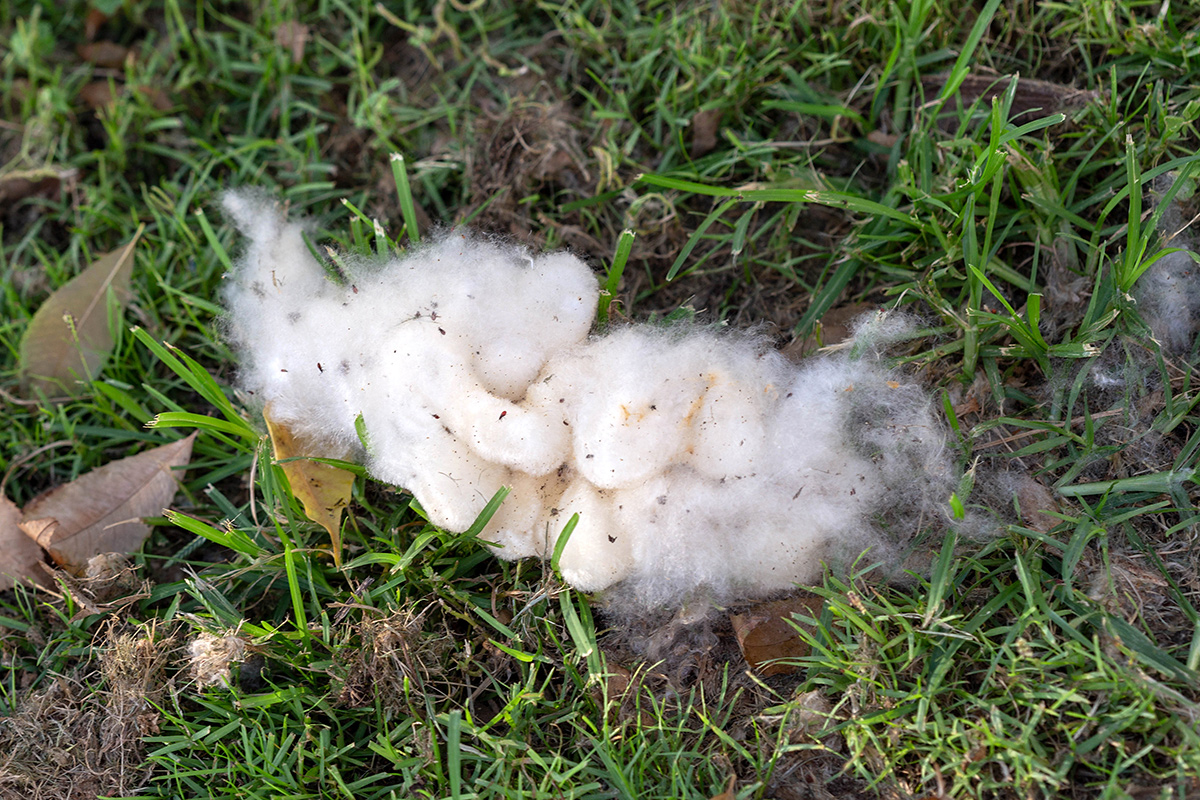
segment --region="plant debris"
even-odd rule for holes
[[[144,737],[157,733],[160,716],[156,706],[163,699],[173,640],[160,634],[153,626],[126,630],[117,625],[101,629],[98,670],[81,669],[75,674],[52,677],[48,687],[17,698],[13,715],[0,720],[0,796],[36,800],[90,800],[102,796],[125,796],[134,794],[149,780],[152,770],[146,762]]]
[[[100,258],[49,297],[30,321],[21,339],[19,359],[22,384],[28,393],[40,391],[48,395],[78,394],[98,375],[114,344],[110,323],[109,294],[113,297],[117,309],[123,310],[131,298],[130,282],[134,263],[134,250],[141,234],[141,229],[124,247]]]
[[[175,470],[189,463],[193,443],[197,434],[193,433],[184,439],[106,464],[34,499],[23,510],[22,530],[52,557],[57,564],[76,575],[83,574],[91,557],[108,552],[129,553],[138,549],[152,531],[141,518],[160,516],[178,490],[178,475]]]

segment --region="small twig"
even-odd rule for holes
[[[255,481],[259,457],[259,450],[256,448],[250,471],[249,480],[250,508],[252,520],[256,529],[261,527],[258,520],[255,487]]]
[[[1200,219],[1200,213],[1198,213],[1190,219],[1190,220],[1177,230],[1164,239],[1164,243],[1168,244],[1185,231]]]
[[[777,149],[790,149],[801,150],[827,146],[852,141],[850,138],[828,138],[806,141],[801,140],[789,141],[778,140],[759,142],[760,145]]]
[[[73,399],[69,396],[53,397],[47,398],[43,401],[38,399],[25,399],[19,398],[0,387],[0,397],[13,405],[24,406],[36,406],[40,405],[44,402],[49,403],[55,403],[64,402]]]
[[[18,468],[32,459],[47,451],[61,446],[74,444],[73,440],[60,440],[39,447],[14,460],[0,480],[0,496],[4,496],[4,490],[9,479]]]

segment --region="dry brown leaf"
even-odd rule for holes
[[[21,527],[30,538],[47,550],[55,562],[75,575],[82,575],[90,558],[102,553],[131,553],[141,546],[150,533],[150,527],[142,521],[144,517],[159,516],[175,495],[178,487],[174,468],[184,466],[189,462],[195,437],[194,433],[185,439],[106,464],[36,498],[25,507]]]
[[[19,526],[21,511],[7,497],[0,497],[0,591],[11,588],[18,582],[45,584],[46,575],[39,565],[42,561],[42,551],[22,531]]]
[[[821,348],[842,343],[851,337],[855,321],[864,315],[879,308],[877,304],[857,302],[833,307],[820,319],[819,324],[809,336],[803,339],[795,339],[783,348],[782,353],[788,358],[797,362]]]
[[[736,800],[736,793],[734,792],[734,788],[736,781],[736,775],[732,774],[728,777],[727,786],[725,791],[711,798],[711,800]]]
[[[99,111],[113,106],[120,87],[112,84],[107,80],[96,80],[88,83],[80,88],[78,97],[87,107],[94,111]]]
[[[797,669],[797,665],[785,663],[765,663],[784,658],[799,658],[808,654],[810,648],[799,635],[791,623],[793,613],[815,616],[819,614],[824,600],[816,595],[802,595],[791,599],[762,603],[743,614],[731,615],[730,619],[741,650],[748,664],[764,676],[792,673]]]
[[[1058,111],[1076,109],[1101,100],[1103,96],[1100,92],[1078,89],[1074,87],[1031,78],[1018,78],[1010,110],[1010,119],[1035,112],[1039,115],[1048,115]],[[982,98],[985,103],[1004,94],[1009,88],[1011,76],[969,74],[960,83],[958,91],[964,105],[969,105]],[[949,74],[922,76],[921,82],[928,90],[940,91],[944,86]]]
[[[1015,495],[1021,518],[1029,528],[1045,534],[1058,525],[1060,520],[1051,513],[1058,511],[1057,501],[1049,489],[1031,476],[1023,475],[1018,478],[1015,490]]]
[[[899,138],[897,134],[888,133],[882,130],[877,129],[869,132],[866,137],[871,143],[885,147],[893,147]]]
[[[89,7],[85,19],[85,39],[88,41],[94,41],[100,29],[108,20],[108,15],[102,11],[94,7]]]
[[[104,68],[115,69],[123,67],[130,52],[129,48],[122,46],[110,41],[99,41],[90,43],[78,45],[76,50],[81,59],[89,63]]]
[[[110,328],[108,294],[110,288],[121,310],[131,298],[130,284],[135,246],[140,237],[143,225],[127,245],[102,257],[50,296],[37,311],[30,322],[20,343],[19,360],[22,385],[27,392],[39,389],[47,394],[76,393],[83,387],[78,381],[90,381],[98,374],[114,345]]]
[[[34,543],[43,550],[47,549],[59,526],[57,520],[53,518],[40,518],[30,520],[20,521],[19,527],[29,541]]]
[[[138,91],[156,110],[165,112],[171,110],[175,104],[170,95],[159,87],[139,86]]]
[[[653,725],[654,721],[653,713],[637,701],[637,696],[644,688],[645,673],[640,671],[636,674],[624,667],[610,662],[608,666],[608,674],[604,676],[603,684],[595,683],[590,690],[591,697],[599,705],[607,708],[613,720],[639,720],[643,726]]]
[[[594,684],[591,690],[591,695],[597,703],[603,705],[606,701],[619,704],[629,692],[633,684],[633,674],[627,669],[617,664],[608,664],[609,671],[605,678],[603,687],[599,684]]]
[[[93,81],[80,88],[79,99],[92,110],[97,112],[110,109],[116,102],[119,97],[127,96],[127,90],[123,84],[111,84],[107,81]],[[170,95],[160,88],[145,85],[136,87],[136,92],[142,96],[155,109],[163,112],[171,110],[175,105]]]
[[[309,519],[325,528],[329,534],[335,565],[341,567],[342,551],[340,528],[343,511],[348,506],[355,476],[352,472],[309,459],[314,457],[345,458],[347,453],[322,452],[313,443],[296,436],[286,425],[273,419],[268,405],[263,412],[276,461],[293,458],[298,459],[280,464],[296,498],[300,500]]]
[[[277,44],[289,50],[294,64],[300,64],[303,60],[305,47],[310,37],[310,30],[308,26],[293,20],[289,20],[281,23],[275,30],[275,40]]]
[[[31,85],[29,80],[25,78],[14,78],[8,83],[9,93],[9,100],[8,113],[12,113],[16,109],[31,95],[32,90]]]
[[[47,554],[54,534],[58,531],[59,525],[57,520],[53,518],[41,518],[30,520],[19,521],[19,529],[24,535],[27,541],[35,546],[40,560],[46,552]]]
[[[691,140],[689,151],[691,158],[698,158],[711,152],[717,147],[719,127],[724,113],[723,109],[707,109],[696,112],[690,120]]]

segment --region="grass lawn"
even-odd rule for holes
[[[1200,267],[1161,252],[1193,246],[1200,139],[1200,7],[1188,2],[1081,0],[1034,2],[459,2],[420,3],[0,0],[0,471],[4,494],[18,506],[97,467],[199,431],[181,491],[119,580],[61,576],[52,589],[0,591],[0,798],[197,797],[326,798],[1179,798],[1200,796],[1200,552],[1198,518]],[[236,362],[220,335],[220,284],[239,241],[217,208],[220,191],[256,185],[320,224],[311,237],[338,252],[373,252],[375,219],[401,248],[407,231],[463,223],[544,249],[570,247],[615,288],[610,313],[637,321],[690,309],[737,327],[759,324],[792,350],[833,342],[852,311],[895,306],[923,323],[893,356],[939,399],[963,477],[954,501],[1000,530],[979,542],[927,535],[927,567],[894,586],[853,571],[830,571],[800,621],[807,649],[791,673],[765,677],[744,662],[722,609],[698,629],[668,612],[637,630],[612,630],[600,599],[571,590],[544,563],[498,561],[475,539],[428,526],[403,492],[359,476],[343,527],[345,567],[329,559],[328,536],[290,495],[252,400],[234,391]],[[99,377],[62,399],[19,385],[21,337],[50,292],[138,232],[129,302]]]

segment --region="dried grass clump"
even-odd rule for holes
[[[587,166],[580,134],[580,121],[563,102],[525,100],[514,104],[507,111],[485,118],[481,127],[477,152],[470,154],[469,173],[472,179],[472,195],[480,203],[487,203],[479,212],[478,223],[483,227],[525,240],[540,227],[531,216],[528,205],[521,202],[524,198],[551,185],[586,195],[595,189],[596,179]]]
[[[453,644],[448,638],[430,634],[424,630],[425,612],[399,611],[385,617],[365,620],[354,626],[350,639],[358,639],[357,645],[349,644],[341,650],[339,659],[344,675],[338,701],[350,707],[371,706],[376,700],[391,713],[408,709],[407,699],[412,693],[423,697],[433,692],[432,685],[441,673],[444,657]]]
[[[18,700],[14,716],[0,720],[0,797],[24,800],[94,800],[97,796],[132,795],[149,780],[151,769],[144,762],[143,737],[158,732],[157,706],[167,685],[165,672],[173,640],[163,636],[153,627],[118,634],[112,627],[106,630],[97,667],[105,687],[97,690],[87,685],[95,673],[56,677],[50,686]]]

